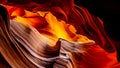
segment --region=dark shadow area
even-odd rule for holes
[[[120,40],[120,36],[118,35],[120,35],[119,30],[120,32],[119,28],[120,30],[120,23],[119,25],[120,21],[120,3],[119,5],[120,2],[116,1],[118,0],[75,0],[75,3],[82,6],[86,7],[89,11],[91,13],[99,17],[103,20],[105,26],[105,30],[107,31],[110,36],[111,37],[116,40]]]

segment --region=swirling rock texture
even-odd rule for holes
[[[0,6],[0,51],[1,55],[0,62],[0,67],[3,68],[10,68],[8,67],[17,68],[119,68],[120,66],[116,56],[116,49],[113,41],[109,38],[104,30],[104,25],[101,19],[89,13],[89,11],[85,8],[84,7],[75,5],[73,0],[44,0],[40,1],[36,0],[23,0],[25,1],[17,0],[1,0],[0,2],[2,3]]]

